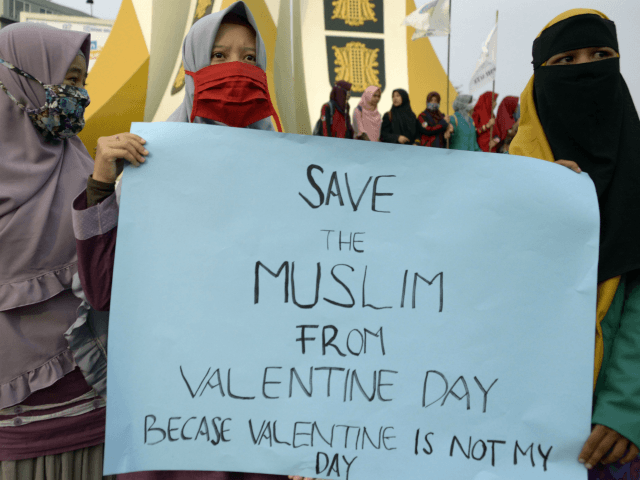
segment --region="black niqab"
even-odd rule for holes
[[[598,282],[602,281],[640,268],[640,152],[636,145],[640,136],[640,121],[626,84],[620,73],[620,58],[612,58],[585,64],[542,66],[551,56],[571,50],[590,47],[610,47],[618,50],[613,23],[596,15],[581,15],[564,20],[544,31],[534,45],[534,96],[539,117],[555,159],[574,160],[594,181],[599,202],[601,221]]]

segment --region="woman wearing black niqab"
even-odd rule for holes
[[[620,73],[620,60],[615,24],[597,10],[575,9],[558,16],[545,27],[533,45],[534,75],[522,95],[520,128],[511,145],[510,153],[554,162],[578,172],[587,172],[594,183],[599,203],[601,222],[598,274],[598,300],[595,315],[596,336],[592,431],[578,458],[590,470],[589,479],[614,479],[623,463],[633,472],[640,471],[640,341],[640,191],[640,152],[635,145],[640,135],[640,121],[626,84]],[[585,319],[585,325],[593,327],[593,319]],[[632,473],[630,478],[638,479],[637,474]]]

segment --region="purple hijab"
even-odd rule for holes
[[[74,197],[82,191],[93,167],[91,158],[81,141],[76,137],[56,143],[47,143],[35,129],[27,114],[16,106],[4,92],[0,92],[0,312],[44,301],[71,287],[72,276],[76,271],[76,249],[71,217],[71,204]],[[0,57],[46,84],[61,84],[70,65],[80,50],[89,59],[90,36],[84,33],[65,31],[37,24],[12,24],[0,30]],[[41,86],[0,65],[0,80],[17,100],[32,108],[44,105],[45,95]]]

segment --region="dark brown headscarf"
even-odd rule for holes
[[[349,106],[347,100],[347,92],[351,90],[352,84],[348,82],[344,81],[337,81],[332,90],[330,96],[330,100],[334,102],[334,105],[337,110],[344,114],[349,111]]]
[[[424,111],[429,113],[433,119],[435,124],[439,123],[442,118],[444,118],[444,113],[440,109],[436,110],[431,110],[427,107],[428,108]],[[439,105],[441,102],[441,97],[439,93],[435,91],[433,91],[428,94],[426,98],[427,105],[429,104],[431,99],[436,98]]]

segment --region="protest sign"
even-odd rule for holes
[[[590,430],[598,237],[598,204],[589,176],[534,159],[180,123],[134,124],[132,131],[147,139],[148,161],[138,169],[130,168],[124,174],[111,310],[105,474],[144,470],[207,470],[294,474],[329,479],[450,478],[462,479],[585,479],[586,471],[576,458]]]

